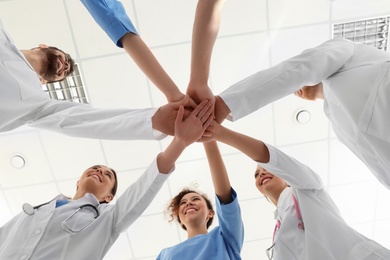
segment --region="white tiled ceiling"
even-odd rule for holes
[[[331,38],[332,24],[368,18],[390,15],[390,1],[383,0],[227,0],[223,10],[220,33],[215,46],[211,64],[210,85],[216,94],[237,81],[261,69],[266,68]],[[335,200],[347,222],[365,235],[390,248],[388,236],[390,229],[390,191],[382,187],[359,160],[346,148],[338,142],[322,110],[322,102],[306,102],[290,95],[234,123],[228,122],[223,123],[228,127],[276,145],[289,154],[306,163],[320,174],[330,194]],[[0,226],[19,212],[23,203],[39,204],[51,199],[59,192],[72,196],[78,177],[86,167],[96,164],[106,164],[117,170],[119,177],[119,194],[136,179],[169,141],[169,137],[162,141],[113,141],[72,138],[49,132],[24,127],[20,130],[0,134]],[[12,36],[20,49],[27,49],[42,43],[56,46],[70,53],[80,65],[90,102],[97,107],[113,107],[142,108],[162,105],[165,101],[164,97],[127,56],[123,50],[116,47],[95,23],[80,2],[75,0],[0,0],[0,22]],[[154,259],[161,249],[186,239],[185,233],[163,213],[170,198],[184,186],[196,185],[210,197],[214,198],[207,164],[201,143],[195,144],[182,155],[173,174],[143,216],[122,235],[106,256],[107,260],[141,259],[145,260]],[[197,0],[123,0],[124,5],[142,37],[152,50],[168,73],[184,93],[188,83],[192,27]],[[232,184],[238,192],[246,230],[245,243],[242,254],[244,259],[266,259],[265,248],[271,245],[274,207],[262,197],[254,187],[252,176],[255,164],[232,148],[221,145]],[[299,125],[293,119],[296,112],[300,107],[310,111],[312,119],[307,125]],[[10,166],[10,157],[16,154],[23,155],[27,161],[26,167],[18,170]]]

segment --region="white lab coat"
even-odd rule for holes
[[[151,202],[169,176],[170,174],[160,174],[155,160],[138,180],[129,187],[118,199],[115,204],[100,204],[94,195],[88,193],[84,197],[57,208],[55,199],[60,199],[64,196],[58,196],[47,205],[41,207],[31,216],[21,212],[0,228],[0,259],[39,259],[46,260],[50,259],[61,260],[95,260],[102,259],[112,245],[116,240],[121,232],[123,232],[141,215]],[[64,220],[68,217],[83,204],[94,204],[98,209],[101,215],[87,227],[78,233],[72,233],[72,231],[80,228],[94,218],[93,211],[83,214],[76,215],[65,224]]]
[[[267,145],[270,153],[270,159],[269,163],[259,163],[260,166],[277,176],[285,180],[291,187],[286,188],[279,197],[275,218],[281,221],[281,225],[275,237],[274,254],[274,260],[378,260],[386,260],[390,259],[390,251],[377,243],[365,237],[347,225],[340,215],[336,205],[324,189],[320,177],[308,167],[285,154],[272,146]],[[298,203],[305,227],[304,231],[298,228],[298,220],[292,197],[292,193],[294,193]]]
[[[324,91],[324,110],[331,123],[335,133],[339,139],[343,143],[365,163],[383,185],[390,189],[390,134],[390,120],[388,120],[388,114],[390,110],[390,53],[379,50],[373,47],[361,44],[355,44],[350,41],[342,39],[334,39],[325,42],[317,47],[309,49],[298,55],[268,69],[256,73],[232,86],[219,95],[231,110],[231,119],[236,120],[270,103],[294,92],[306,85],[314,85],[323,81]]]
[[[70,102],[60,101],[50,99],[48,95],[42,91],[42,86],[36,73],[20,51],[16,47],[8,34],[0,26],[0,132],[8,131],[24,125],[50,130],[71,136],[104,139],[116,139],[120,140],[141,139],[156,139],[152,127],[151,119],[157,109],[152,108],[148,109],[104,109],[94,108],[87,104],[74,103]],[[158,138],[165,137],[160,134]]]

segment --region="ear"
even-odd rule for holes
[[[106,196],[105,196],[104,200],[108,203],[113,200],[113,195],[111,194]]]
[[[39,77],[39,79],[42,85],[46,84],[48,81],[43,78],[43,77],[38,75]]]
[[[214,211],[210,209],[209,212],[208,217],[209,219],[213,217],[215,213]]]
[[[45,44],[39,44],[39,47],[45,49],[49,47]]]
[[[76,184],[76,192],[78,190],[79,186],[79,179]]]

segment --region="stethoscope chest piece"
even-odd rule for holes
[[[29,215],[33,215],[34,213],[34,209],[32,205],[28,203],[24,203],[22,206],[23,211],[27,214]]]

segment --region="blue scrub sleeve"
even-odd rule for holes
[[[117,46],[123,48],[123,47],[119,40],[127,33],[131,33],[138,34],[133,24],[130,19],[127,15],[122,3],[117,0],[80,0],[87,9],[97,23],[106,33]]]

